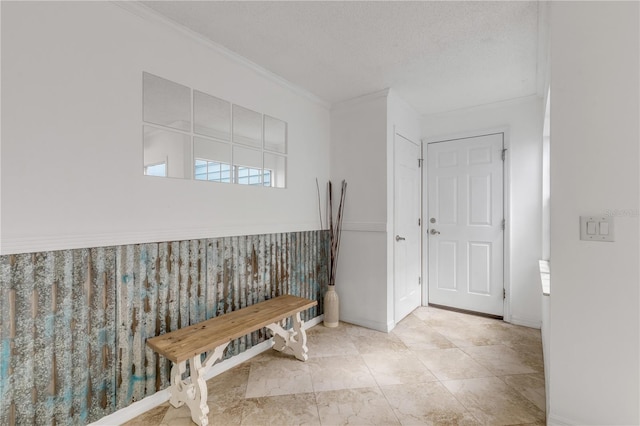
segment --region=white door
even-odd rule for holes
[[[428,241],[428,275],[429,303],[495,315],[503,317],[503,264],[504,260],[503,199],[503,133],[487,135],[428,144],[427,153],[428,214],[425,228]]]
[[[419,166],[420,146],[396,133],[395,137],[394,158],[394,246],[394,321],[398,322],[421,304],[421,249],[420,218],[421,214],[420,197],[421,175]]]

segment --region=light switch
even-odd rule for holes
[[[607,222],[599,222],[599,234],[602,235],[608,235],[609,233],[609,223]]]
[[[610,216],[580,216],[580,239],[585,241],[614,242],[614,217]]]

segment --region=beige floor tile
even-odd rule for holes
[[[373,337],[379,337],[388,335],[388,333],[379,331],[346,323],[340,323],[340,327],[344,327],[344,331],[350,336],[354,337],[358,336]]]
[[[251,363],[244,363],[235,367],[212,378],[207,381],[208,394],[210,399],[214,395],[230,392],[232,390],[240,393],[244,396],[246,389],[251,367]]]
[[[446,380],[481,377],[489,377],[494,375],[488,369],[480,364],[467,354],[458,348],[452,348],[448,349],[442,349],[422,351],[414,351],[419,360],[440,380]]]
[[[398,425],[400,424],[384,395],[378,387],[373,388],[366,388],[318,392],[316,395],[320,419],[323,425]]]
[[[462,349],[477,362],[487,368],[496,375],[509,375],[535,373],[536,371],[527,365],[523,358],[515,350],[503,345],[493,345],[489,346],[482,346],[466,347]]]
[[[123,426],[137,426],[158,425],[161,423],[167,412],[169,408],[169,402],[162,404],[131,420],[123,424]]]
[[[321,425],[320,421],[316,401],[315,393],[305,393],[303,394],[274,396],[249,399],[245,401],[243,407],[241,424],[250,426],[261,425],[272,425],[276,426],[291,425]]]
[[[412,327],[410,328],[422,327],[425,325],[423,321],[417,316],[412,313],[408,315],[397,324],[396,323],[396,328],[401,327]]]
[[[420,307],[413,311],[412,315],[418,318],[426,324],[426,325],[431,326],[461,327],[467,324],[465,321],[464,314],[459,313],[447,310],[430,307]]]
[[[422,327],[414,327],[398,326],[391,332],[395,335],[410,349],[414,350],[431,349],[439,349],[456,347],[455,345],[441,334],[430,327],[423,324]]]
[[[207,402],[209,409],[209,416],[210,424],[215,425],[239,425],[245,402],[245,393],[246,385],[244,386],[232,387],[225,391],[222,387],[217,388],[214,393],[210,391]]]
[[[191,419],[191,414],[189,409],[186,405],[176,408],[170,405],[165,415],[160,424],[162,426],[190,426],[194,424]]]
[[[380,334],[372,335],[357,335],[351,337],[353,343],[358,350],[360,354],[377,353],[389,353],[407,351],[408,347],[401,341],[399,337],[392,333],[378,333]]]
[[[389,402],[400,422],[404,425],[476,425],[480,424],[440,382],[430,382],[421,384],[399,385],[382,387],[382,391]]]
[[[309,362],[302,362],[290,356],[284,356],[279,357],[273,356],[271,359],[251,362],[245,397],[250,398],[313,392]]]
[[[329,333],[342,332],[346,332],[348,328],[355,327],[359,328],[361,327],[341,321],[340,321],[337,327],[326,327],[322,322],[318,324],[307,330],[307,333],[314,332],[325,332]]]
[[[231,399],[225,399],[225,404],[217,404],[216,401],[209,401],[208,405],[210,409],[208,416],[209,420],[209,425],[214,426],[237,426],[241,424],[242,415],[246,401],[241,397]]]
[[[541,330],[527,327],[504,323],[507,330],[509,336],[508,340],[514,342],[519,342],[523,344],[536,345],[541,345],[542,343]]]
[[[535,374],[527,374],[507,376],[500,377],[502,380],[521,394],[530,401],[534,403],[541,411],[546,411],[545,384],[544,373],[537,373]]]
[[[343,323],[334,329],[319,325],[307,330],[310,360],[302,363],[289,355],[270,350],[208,381],[210,425],[256,425],[321,424],[325,425],[352,424],[486,424],[490,425],[511,424],[544,426],[545,395],[541,338],[539,330],[516,326],[492,319],[429,307],[420,307],[402,320],[390,334]],[[187,406],[176,409],[165,403],[130,421],[127,426],[157,425],[170,426],[193,425]]]
[[[428,318],[431,313],[432,308],[427,307],[423,306],[421,306],[417,308],[412,312],[412,315],[423,321]]]
[[[484,424],[493,425],[514,425],[537,422],[544,419],[544,413],[532,403],[515,390],[496,377],[489,377],[448,381],[443,382],[444,385],[468,411]]]
[[[524,363],[537,372],[544,372],[544,364],[542,348],[542,343],[538,344],[524,341],[511,341],[504,344],[518,353]]]
[[[358,356],[328,357],[309,359],[307,362],[310,368],[314,392],[334,390],[373,387],[377,385],[374,378],[362,357]]]
[[[309,358],[313,358],[330,356],[353,355],[359,355],[358,350],[353,343],[349,335],[344,330],[334,329],[323,327],[326,331],[317,332],[308,334],[307,345]]]
[[[473,325],[488,325],[503,324],[507,324],[503,320],[494,318],[487,317],[482,315],[468,314],[460,313],[462,320],[468,324]]]
[[[424,320],[439,318],[445,320],[444,325],[451,323],[462,323],[470,325],[475,324],[491,324],[504,321],[486,316],[467,313],[458,312],[451,310],[432,307],[427,307],[428,313],[423,313],[414,311],[414,314]]]
[[[491,345],[502,344],[504,341],[504,332],[500,327],[493,324],[470,324],[466,322],[459,324],[449,322],[443,325],[432,326],[434,329],[455,345],[461,347]]]
[[[244,363],[207,381],[208,389],[209,423],[214,426],[240,425],[241,418],[245,403],[245,396],[250,373],[251,363]],[[280,354],[275,352],[276,359]],[[269,355],[266,359],[270,359]]]
[[[437,381],[437,379],[413,353],[408,351],[389,354],[364,354],[362,357],[369,368],[376,381],[379,386],[414,383],[422,383],[432,381]]]

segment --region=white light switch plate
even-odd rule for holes
[[[613,216],[580,216],[580,240],[590,241],[613,242],[614,240],[614,229]]]

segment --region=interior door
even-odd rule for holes
[[[487,135],[428,144],[427,148],[428,222],[428,275],[429,303],[495,315],[503,316],[504,295],[503,268],[504,258],[503,161],[503,133]]]
[[[396,133],[394,151],[394,267],[394,318],[397,323],[421,304],[421,245],[420,222],[421,213],[420,198],[421,173],[419,168],[420,146]]]

